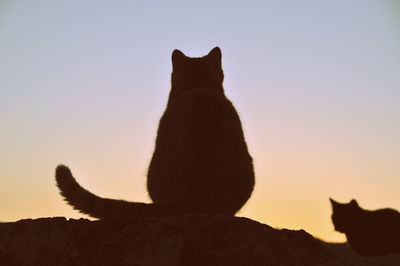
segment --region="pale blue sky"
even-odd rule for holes
[[[342,240],[343,236],[334,232],[329,220],[330,210],[328,196],[344,202],[356,197],[362,206],[374,208],[391,206],[400,209],[400,122],[400,11],[394,1],[358,0],[346,1],[61,1],[3,1],[0,5],[0,179],[0,220],[14,220],[22,218],[59,215],[74,217],[79,216],[62,202],[54,185],[53,174],[55,165],[62,163],[70,165],[80,183],[102,196],[135,200],[148,200],[145,190],[145,173],[152,151],[158,120],[166,104],[171,69],[170,54],[176,47],[190,56],[203,56],[217,44],[222,49],[226,93],[235,104],[241,116],[248,144],[255,161],[257,186],[252,198],[240,214],[277,227],[304,228],[311,233],[329,240]]]

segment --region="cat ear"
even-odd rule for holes
[[[207,56],[210,58],[214,60],[220,64],[221,62],[222,57],[222,53],[219,47],[216,47],[212,49]]]
[[[339,205],[340,204],[331,198],[329,198],[330,201],[333,208]]]
[[[353,198],[350,202],[350,205],[354,207],[359,207],[359,206],[356,200],[354,199]]]
[[[179,50],[175,49],[172,54],[171,57],[172,62],[173,66],[175,66],[184,60],[187,57]]]

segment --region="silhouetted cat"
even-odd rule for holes
[[[222,84],[224,78],[221,63],[221,51],[217,46],[206,56],[199,58],[188,58],[180,50],[174,50],[172,54],[172,61],[173,69],[171,81],[172,86],[169,97],[166,110],[160,120],[154,152],[149,168],[147,186],[149,194],[154,203],[150,204],[130,202],[119,200],[101,198],[91,193],[80,186],[73,177],[68,167],[61,165],[56,168],[56,180],[62,194],[68,203],[81,212],[100,219],[117,220],[128,220],[148,216],[160,216],[186,214],[220,214],[233,215],[244,205],[251,195],[254,185],[254,175],[252,159],[247,150],[239,117],[232,104],[225,96]]]
[[[361,255],[366,256],[379,256],[393,253],[400,252],[400,213],[393,209],[382,209],[371,211],[361,209],[354,198],[350,203],[342,204],[330,199],[333,211],[332,216],[332,220],[335,227],[335,230],[346,234],[348,243]]]

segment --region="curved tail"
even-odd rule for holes
[[[64,198],[66,202],[82,213],[87,214],[93,217],[106,220],[125,221],[135,220],[142,217],[170,216],[174,214],[171,208],[155,204],[129,202],[122,200],[118,200],[103,198],[99,197],[80,186],[75,179],[67,166],[63,165],[59,165],[56,169],[55,175],[57,184],[61,194]]]

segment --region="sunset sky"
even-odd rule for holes
[[[91,191],[103,197],[149,202],[146,190],[146,173],[153,149],[159,119],[165,107],[170,87],[171,53],[176,48],[193,57],[206,55],[215,45],[222,49],[225,93],[235,105],[241,117],[246,139],[255,164],[256,186],[252,197],[238,214],[278,228],[302,229],[326,241],[344,241],[344,235],[334,231],[330,218],[331,212],[329,197],[345,203],[355,197],[363,208],[372,209],[385,207],[400,208],[400,5],[391,0],[285,1],[127,1],[57,1],[1,0],[0,8],[0,221],[56,216],[84,217],[63,202],[55,185],[54,168],[61,163],[70,166],[79,183]]]

